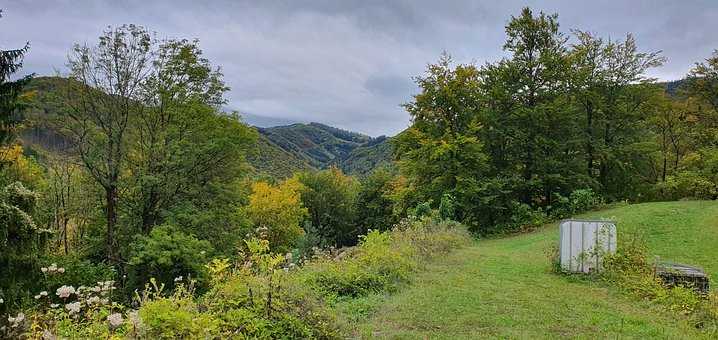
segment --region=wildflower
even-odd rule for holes
[[[0,299],[0,304],[3,304],[4,302],[4,301],[1,297]]]
[[[100,298],[96,296],[93,296],[87,299],[87,305],[96,304],[100,302]]]
[[[11,327],[16,327],[21,323],[24,321],[25,317],[24,313],[20,312],[16,317],[8,317],[8,321],[11,325]]]
[[[75,290],[73,286],[68,286],[64,285],[56,290],[56,295],[63,299],[69,297],[70,295],[75,294]]]
[[[42,273],[47,273],[48,269],[47,267],[42,267],[41,269]]]
[[[42,339],[45,340],[56,340],[57,338],[52,332],[46,329],[46,330],[43,331],[42,335]]]
[[[106,305],[109,304],[110,300],[109,302],[109,299],[105,298],[103,299],[101,299],[100,302],[102,305]]]
[[[42,291],[38,294],[42,296],[43,296],[43,297],[48,295],[48,292],[46,291]]]
[[[49,306],[54,309],[55,308],[59,307],[59,304],[54,303]]]
[[[111,328],[116,328],[122,325],[124,321],[121,314],[120,313],[116,313],[109,315],[108,318],[107,318]]]
[[[57,269],[57,272],[62,274],[63,273],[65,272],[65,268],[61,267]]]
[[[39,295],[35,295],[34,298],[37,300],[41,298],[41,295],[37,294]]]
[[[174,282],[181,282],[183,280],[183,276],[178,276],[180,277],[176,277],[174,280]]]
[[[73,302],[75,303],[70,303],[65,305],[65,307],[69,312],[70,314],[79,313],[81,308],[81,306],[79,302]]]

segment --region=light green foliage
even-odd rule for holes
[[[214,251],[209,242],[204,240],[199,240],[194,236],[186,234],[172,226],[165,225],[156,228],[147,236],[139,236],[132,246],[131,256],[128,266],[130,287],[139,287],[151,278],[155,278],[161,283],[171,287],[176,283],[175,279],[180,277],[197,280],[198,288],[205,289],[209,279],[204,265],[208,262],[208,257]]]
[[[287,259],[281,255],[269,253],[269,241],[253,238],[245,242],[247,249],[243,255],[241,267],[232,271],[225,269],[220,276],[224,276],[224,280],[217,280],[213,288],[204,298],[210,311],[221,321],[221,329],[223,336],[239,336],[253,338],[338,338],[338,329],[335,321],[315,295],[297,280],[291,273],[280,268],[287,265]]]
[[[401,285],[409,282],[412,275],[429,258],[443,254],[466,244],[469,238],[463,226],[425,219],[412,221],[403,221],[394,230],[382,232],[372,231],[362,237],[359,245],[355,248],[339,255],[328,254],[320,255],[318,260],[307,265],[302,274],[306,282],[324,295],[332,299],[364,296],[371,293],[394,291]]]
[[[682,286],[668,287],[662,284],[661,279],[655,276],[653,265],[649,259],[648,248],[642,238],[638,238],[634,235],[633,237],[622,236],[630,241],[623,241],[622,245],[616,253],[607,256],[604,263],[605,269],[600,276],[611,284],[616,285],[625,291],[640,298],[645,299],[662,306],[674,313],[691,317],[697,328],[704,328],[708,332],[718,332],[718,318],[712,317],[717,311],[714,305],[714,297],[710,296],[706,299],[695,292],[692,287]]]
[[[182,338],[193,339],[210,338],[217,337],[219,333],[220,321],[209,313],[200,312],[196,303],[189,297],[184,297],[174,296],[170,298],[159,298],[148,302],[142,306],[139,314],[146,329],[146,334],[148,338],[157,339],[177,339]]]
[[[360,308],[366,312],[360,315],[353,314],[353,336],[360,338],[528,338],[532,339],[547,338],[711,338],[712,329],[698,330],[685,317],[662,309],[659,305],[625,294],[619,288],[600,282],[590,281],[554,274],[544,254],[545,250],[559,241],[556,225],[552,224],[535,232],[501,238],[479,240],[474,244],[438,258],[413,277],[411,285],[390,296],[382,294],[338,304],[337,310]],[[649,262],[658,254],[664,259],[702,266],[716,280],[715,244],[718,231],[715,217],[718,212],[718,203],[693,201],[626,205],[576,216],[580,218],[609,218],[619,223],[619,249],[629,240],[620,235],[643,230],[650,253]],[[716,299],[712,303],[715,313]],[[701,311],[695,314],[711,314]]]

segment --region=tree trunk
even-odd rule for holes
[[[118,192],[116,184],[112,184],[105,189],[106,197],[106,211],[107,227],[106,244],[107,260],[111,263],[116,263],[117,259],[115,249],[115,232],[117,220],[117,208]]]

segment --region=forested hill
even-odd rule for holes
[[[326,168],[330,166],[336,166],[348,173],[361,176],[370,172],[379,165],[390,162],[391,146],[386,137],[374,138],[361,134],[343,130],[318,123],[310,123],[264,128],[257,127],[259,138],[255,149],[248,153],[248,159],[258,174],[264,174],[279,178],[288,177],[298,171]],[[28,89],[34,93],[33,109],[28,112],[29,126],[21,135],[24,142],[47,150],[58,151],[64,148],[64,141],[46,122],[47,116],[63,109],[57,98],[61,97],[60,90],[63,79],[56,77],[37,77],[29,84]]]
[[[280,149],[285,158],[289,155],[294,159],[292,163],[298,164],[303,163],[312,168],[321,169],[336,165],[347,173],[358,175],[366,174],[381,164],[389,163],[391,158],[391,145],[388,137],[373,138],[365,135],[336,128],[318,123],[310,123],[308,124],[296,124],[267,128],[257,128],[261,135],[262,143],[260,153],[277,153],[276,148]],[[273,172],[277,165],[269,164],[276,158],[261,155],[261,159],[257,158],[252,161],[256,168],[262,171]]]

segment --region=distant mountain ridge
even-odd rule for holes
[[[267,175],[277,178],[290,177],[294,172],[322,169],[332,166],[337,166],[347,173],[355,175],[365,175],[378,165],[391,162],[391,146],[386,137],[373,138],[362,134],[344,130],[319,123],[296,123],[288,125],[271,127],[255,127],[260,135],[255,147],[248,152],[247,159],[257,175]],[[26,90],[34,92],[35,102],[32,108],[27,114],[29,128],[25,129],[20,136],[25,144],[44,149],[50,152],[62,152],[67,146],[67,141],[47,123],[47,117],[63,110],[63,103],[58,100],[64,79],[57,77],[39,77],[32,80]],[[245,118],[245,122],[250,125],[249,120]]]
[[[261,135],[265,138],[274,146],[300,160],[315,169],[322,169],[332,166],[337,166],[347,173],[357,175],[362,175],[366,174],[381,164],[389,164],[391,160],[391,146],[387,137],[383,136],[375,138],[358,133],[340,129],[319,123],[314,122],[307,124],[299,123],[290,125],[267,128],[257,128]],[[264,152],[271,152],[269,149]]]

